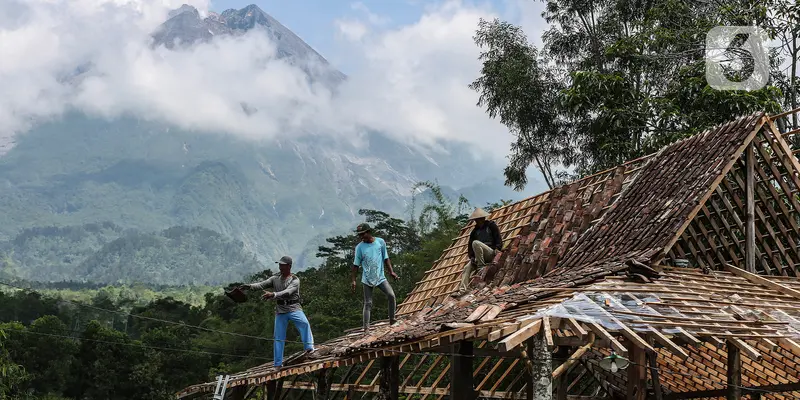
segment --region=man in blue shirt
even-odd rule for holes
[[[396,297],[384,274],[384,265],[392,277],[397,281],[398,275],[394,273],[384,239],[372,236],[372,229],[367,223],[358,225],[356,232],[362,241],[356,246],[354,262],[352,270],[352,291],[355,292],[356,286],[356,275],[360,266],[362,270],[362,282],[364,286],[363,326],[366,335],[369,331],[370,316],[372,305],[372,297],[373,289],[377,287],[386,294],[389,304],[389,325],[395,325]]]

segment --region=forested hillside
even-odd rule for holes
[[[247,303],[237,304],[227,298],[220,287],[205,295],[203,303],[194,305],[168,296],[153,300],[134,297],[135,288],[99,289],[91,298],[76,300],[74,287],[66,296],[51,292],[43,295],[29,289],[18,290],[6,284],[22,287],[28,284],[3,280],[5,290],[0,295],[0,333],[6,338],[0,341],[0,365],[5,374],[0,384],[0,398],[33,399],[168,399],[178,390],[195,382],[213,380],[217,373],[230,373],[271,360],[274,303],[258,300],[260,292],[250,294]],[[466,209],[448,201],[435,186],[431,185],[434,201],[417,203],[418,212],[413,220],[405,221],[380,211],[360,210],[359,214],[375,228],[377,235],[386,240],[399,280],[391,282],[400,302],[448,245],[466,220]],[[316,343],[321,343],[359,324],[361,317],[360,293],[350,295],[350,267],[357,238],[349,231],[327,239],[318,251],[325,262],[317,268],[299,272],[304,309],[311,323]],[[376,293],[373,320],[386,319],[386,300],[382,293]],[[273,273],[268,269],[230,282],[226,287],[261,279]],[[296,331],[289,329],[287,352],[300,350]],[[179,289],[159,288],[173,294]]]
[[[391,155],[384,140],[377,140],[374,155],[386,154],[387,159],[347,156],[353,152],[322,141],[289,141],[256,143],[230,137],[181,132],[142,122],[99,122],[75,115],[56,124],[44,126],[22,136],[14,149],[0,159],[0,209],[0,254],[14,266],[7,271],[26,279],[53,281],[143,282],[156,284],[215,283],[258,270],[241,262],[255,255],[259,263],[268,263],[284,254],[292,254],[299,267],[316,265],[315,248],[339,229],[356,224],[358,208],[381,208],[396,214],[407,215],[416,176],[433,176],[437,174],[413,153]],[[497,180],[494,184],[478,181],[463,190],[478,204],[488,201],[490,196],[520,197]],[[182,242],[184,250],[166,244],[162,235],[170,228],[174,232],[192,232],[192,245],[186,236]],[[452,182],[469,180],[458,176],[459,167],[440,162],[452,175]],[[386,165],[386,160],[409,169],[401,173]],[[190,248],[201,259],[185,257]],[[457,191],[446,188],[449,197],[457,198]],[[94,269],[100,261],[114,263]],[[220,243],[209,248],[203,241]]]

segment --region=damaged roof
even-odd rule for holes
[[[769,119],[761,112],[743,117],[664,147],[661,151],[493,211],[491,216],[504,236],[504,249],[496,259],[496,266],[483,271],[471,291],[458,298],[452,297],[467,259],[467,240],[473,224],[467,224],[399,307],[400,325],[394,328],[379,323],[368,337],[356,330],[321,345],[311,358],[276,372],[269,363],[234,375],[230,386],[260,384],[266,381],[327,368],[349,365],[396,353],[425,350],[463,339],[505,340],[517,335],[509,344],[530,333],[538,320],[539,328],[573,335],[583,330],[595,332],[612,347],[621,346],[610,332],[633,340],[639,330],[658,332],[667,341],[658,348],[664,368],[682,369],[688,357],[703,365],[719,348],[706,345],[722,337],[748,336],[760,340],[756,332],[767,332],[778,339],[753,362],[761,362],[782,352],[800,354],[795,342],[800,308],[789,308],[791,321],[782,320],[775,324],[737,319],[738,312],[763,313],[774,320],[765,298],[789,302],[791,294],[735,274],[709,271],[741,265],[743,259],[708,237],[702,242],[688,235],[728,226],[727,240],[732,248],[740,245],[744,239],[730,227],[732,219],[723,213],[708,213],[708,209],[731,200],[730,175],[737,167],[749,143],[788,149]],[[764,219],[759,237],[763,265],[769,262],[766,248],[782,248],[787,255],[793,238],[763,242],[766,237],[789,233],[789,222]],[[546,310],[561,309],[589,295],[598,300],[605,319],[559,315],[551,322]],[[778,150],[761,155],[763,164],[781,162],[796,181],[798,175],[797,160],[789,161]],[[717,387],[677,378],[667,385],[669,391],[712,390]],[[677,256],[686,257],[706,272],[687,272],[662,265]],[[724,307],[735,300],[718,299],[738,290],[746,292],[736,302],[754,295],[753,302],[739,304],[743,309],[734,312]],[[727,322],[699,323],[697,310],[710,300],[714,305],[708,310]],[[777,197],[793,197],[798,185],[776,194],[768,179],[761,179],[759,190]],[[178,394],[178,398],[213,390],[214,382],[190,387]],[[702,257],[701,244],[716,244],[712,258]],[[776,262],[794,272],[793,258],[782,258]],[[768,203],[761,203],[761,216],[776,213]],[[647,303],[652,301],[668,304],[669,312]],[[659,313],[651,319],[624,313]],[[676,325],[680,318],[692,322],[695,327]],[[666,338],[680,335],[682,348]],[[784,381],[770,377],[766,382],[778,384]],[[794,280],[787,284],[800,288],[800,283]],[[673,283],[684,288],[673,290]],[[795,224],[792,234],[800,232]]]

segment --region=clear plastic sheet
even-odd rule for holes
[[[665,307],[658,307],[658,312],[647,303],[658,303],[668,298],[658,298],[655,294],[645,293],[633,293],[582,292],[576,294],[572,297],[558,304],[544,309],[529,318],[540,318],[545,316],[563,318],[570,318],[587,323],[596,323],[608,330],[620,331],[621,327],[617,320],[636,332],[645,332],[651,330],[651,325],[642,321],[649,318],[643,315],[631,315],[630,313],[655,315],[650,320],[658,321],[666,319],[660,317],[687,317],[676,310]],[[757,311],[747,307],[739,307],[739,311],[744,311],[744,317],[749,320],[769,320],[768,316],[778,321],[788,322],[788,325],[766,325],[774,328],[780,334],[800,338],[800,316],[792,316],[782,310],[771,310]],[[670,327],[658,324],[657,329],[663,333],[673,334],[679,331],[676,327]],[[732,308],[721,305],[719,311],[710,311],[710,313],[735,313]],[[734,294],[725,300],[735,301],[738,296]],[[683,328],[694,331],[687,326]]]

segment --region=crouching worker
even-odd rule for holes
[[[301,307],[299,290],[300,284],[299,278],[291,272],[292,258],[284,255],[278,262],[280,273],[272,276],[263,282],[241,285],[242,289],[263,289],[271,286],[275,292],[265,291],[261,298],[267,300],[276,299],[276,315],[274,329],[274,366],[280,370],[282,366],[286,336],[289,320],[293,323],[300,334],[306,354],[314,352],[313,338],[309,322]]]
[[[498,227],[495,222],[487,219],[490,214],[480,208],[476,208],[468,219],[475,221],[475,226],[470,234],[468,242],[468,253],[469,261],[465,267],[457,295],[462,294],[468,290],[471,274],[481,270],[488,264],[492,263],[498,251],[502,250],[503,240]]]

